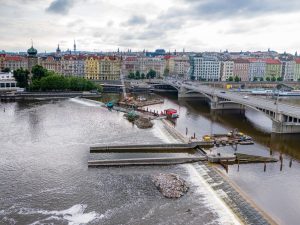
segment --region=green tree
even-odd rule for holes
[[[135,75],[133,72],[130,72],[128,76],[129,79],[134,79]]]
[[[56,90],[59,91],[68,89],[68,81],[65,77],[57,75],[53,75],[55,76],[48,76],[41,78],[40,82],[40,86],[41,90],[46,91]]]
[[[29,71],[27,70],[25,70],[22,68],[15,70],[13,74],[14,77],[17,82],[17,86],[21,88],[26,88],[28,87]]]
[[[234,79],[231,75],[228,79],[228,81],[232,82]]]
[[[149,69],[151,70],[147,73],[147,77],[148,79],[151,78],[152,79],[156,77],[156,71],[153,70],[153,69]]]
[[[266,81],[270,81],[272,79],[270,77],[266,77]]]
[[[169,69],[167,68],[165,68],[164,72],[164,76],[168,76],[169,74]]]
[[[140,72],[138,71],[136,71],[135,75],[135,79],[141,79]]]
[[[31,84],[29,86],[29,90],[32,91],[40,91],[40,88],[41,84],[40,80],[36,79],[34,80],[33,80]]]
[[[259,78],[255,77],[254,76],[253,81],[257,81],[258,79]]]
[[[278,77],[277,80],[278,81],[283,81],[282,77]]]
[[[196,77],[193,75],[191,76],[191,80],[193,80],[194,81]]]
[[[272,76],[271,81],[274,82],[276,81],[276,77]]]
[[[48,75],[48,70],[39,65],[34,65],[36,66],[33,66],[31,71],[32,75],[32,80],[38,79],[38,80]]]
[[[8,67],[4,68],[3,67],[2,72],[6,72],[7,73],[11,71],[10,68],[6,68]]]
[[[235,82],[239,82],[240,80],[241,79],[237,76],[235,76],[234,79]]]
[[[141,74],[141,79],[145,79],[145,77],[146,77],[144,73]]]
[[[261,82],[265,80],[264,79],[263,77],[260,77],[260,80]]]

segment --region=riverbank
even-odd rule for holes
[[[88,98],[100,98],[102,94],[87,92],[15,92],[11,93],[4,93],[0,94],[0,100],[3,101],[7,101],[26,100],[32,100],[51,99],[58,99],[73,98],[77,97]]]

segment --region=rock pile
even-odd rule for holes
[[[145,129],[153,127],[153,122],[152,124],[151,119],[143,117],[140,116],[139,118],[134,121],[134,122],[137,126],[137,127],[141,129]]]
[[[177,175],[175,174],[164,174],[160,173],[159,175],[153,176],[152,181],[153,181],[155,185],[164,196],[168,198],[178,198],[182,196],[187,192],[189,188],[185,180],[184,180]]]

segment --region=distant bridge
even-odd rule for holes
[[[204,97],[209,101],[211,110],[236,109],[242,109],[242,111],[246,107],[254,109],[263,113],[272,120],[272,132],[277,133],[300,133],[300,106],[292,105],[285,103],[281,103],[277,102],[277,104],[272,100],[252,96],[248,96],[248,98],[244,98],[243,94],[226,91],[223,89],[219,89],[213,88],[207,85],[204,85],[198,82],[184,82],[168,80],[163,80],[162,84],[171,86],[177,90],[179,98],[190,97],[192,93],[193,95],[197,92],[199,96]]]

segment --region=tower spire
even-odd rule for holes
[[[74,46],[74,52],[76,52],[76,43],[74,38],[74,43],[73,48]]]

